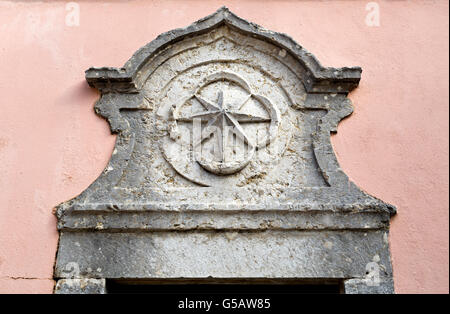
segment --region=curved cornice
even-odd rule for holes
[[[270,31],[258,25],[240,18],[225,7],[222,7],[214,13],[197,21],[186,27],[173,30],[164,33],[137,51],[126,63],[122,68],[103,67],[99,68],[91,68],[86,71],[86,79],[90,86],[98,89],[104,93],[111,92],[126,92],[133,93],[139,91],[143,83],[138,74],[140,70],[155,53],[168,46],[187,37],[198,35],[207,32],[224,24],[239,31],[272,43],[289,52],[304,66],[307,71],[304,83],[306,90],[310,93],[347,93],[354,89],[359,83],[361,76],[362,69],[358,67],[331,68],[322,66],[318,60],[290,37],[285,34]]]

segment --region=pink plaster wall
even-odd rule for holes
[[[0,293],[51,293],[53,287],[52,274],[58,238],[52,208],[59,203],[75,196],[88,186],[103,170],[112,151],[115,139],[110,133],[106,122],[94,114],[93,105],[99,95],[85,84],[83,71],[91,66],[122,66],[132,53],[164,31],[184,26],[214,11],[223,4],[239,15],[273,30],[287,33],[314,54],[327,66],[361,65],[364,71],[360,86],[350,96],[355,106],[355,114],[341,123],[338,134],[333,137],[333,144],[342,167],[354,182],[370,193],[398,207],[398,215],[393,219],[390,238],[396,289],[398,293],[449,293],[448,218],[449,209],[448,188],[448,119],[449,99],[448,78],[449,30],[448,1],[380,1],[380,27],[368,27],[365,23],[367,1],[303,1],[299,0],[235,1],[80,1],[80,26],[66,27],[65,18],[67,13],[64,1],[0,1]]]

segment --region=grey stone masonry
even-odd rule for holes
[[[89,279],[60,279],[57,283],[55,289],[56,294],[106,294],[106,286],[105,279]]]
[[[330,134],[337,131],[338,123],[353,112],[353,106],[347,96],[359,83],[362,70],[358,67],[342,68],[325,68],[312,55],[286,35],[270,31],[238,17],[224,7],[187,27],[166,32],[137,51],[122,68],[91,68],[86,71],[87,83],[102,92],[94,111],[107,120],[117,139],[110,161],[100,176],[80,195],[59,205],[56,212],[60,239],[54,277],[59,280],[54,293],[106,293],[104,280],[113,279],[211,279],[342,280],[346,293],[394,293],[388,239],[390,217],[395,214],[395,207],[367,194],[356,186],[340,168],[330,142]]]

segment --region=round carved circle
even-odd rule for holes
[[[217,72],[205,78],[192,96],[179,106],[173,108],[172,114],[173,120],[177,123],[193,123],[193,139],[192,144],[195,160],[206,170],[218,175],[226,175],[236,173],[246,166],[254,155],[255,150],[267,146],[277,133],[280,117],[278,109],[265,97],[252,92],[247,82],[237,74],[229,72]],[[244,125],[249,123],[256,124],[267,124],[269,128],[264,137],[250,136],[248,128]],[[196,102],[201,105],[202,109],[189,113],[183,112],[184,106],[192,106],[190,102]],[[260,113],[252,102],[265,111]],[[213,147],[211,152],[208,146],[207,141]]]
[[[167,135],[160,144],[165,158],[179,174],[193,182],[206,186],[231,183],[235,184],[247,177],[256,176],[267,171],[267,167],[276,162],[283,153],[290,138],[290,119],[282,118],[289,113],[286,97],[274,80],[261,71],[242,64],[211,63],[194,67],[184,72],[171,81],[161,95],[161,112],[166,111]]]
[[[234,33],[225,28],[220,28],[215,32],[184,42],[174,51],[169,50],[154,60],[160,65],[142,70],[151,74],[145,84],[145,94],[149,106],[155,109],[154,124],[155,132],[148,135],[158,139],[158,145],[162,156],[177,173],[189,181],[205,186],[243,186],[265,177],[274,182],[278,180],[271,171],[278,165],[291,140],[294,129],[298,131],[302,127],[293,111],[295,107],[303,102],[305,94],[302,83],[296,78],[296,73],[283,63],[290,62],[287,55],[285,61],[280,62],[278,51],[271,46]],[[155,163],[155,171],[163,170]]]

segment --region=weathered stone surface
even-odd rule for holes
[[[135,53],[122,69],[92,68],[85,72],[88,83],[103,93],[94,110],[109,122],[112,132],[118,134],[116,145],[108,165],[99,178],[79,196],[57,207],[58,228],[61,232],[55,276],[59,278],[290,278],[307,278],[362,279],[368,263],[378,263],[385,279],[392,277],[387,239],[390,216],[395,213],[395,208],[365,193],[352,183],[340,168],[330,142],[330,132],[336,132],[339,121],[352,113],[353,108],[347,94],[359,84],[361,68],[325,68],[309,53],[287,36],[270,31],[241,19],[224,7],[215,13],[185,28],[165,33]],[[355,286],[358,281],[349,281],[349,291],[366,291]]]
[[[337,230],[360,230],[383,229],[389,227],[389,213],[381,213],[368,211],[362,212],[334,212],[330,210],[314,211],[303,211],[290,208],[265,210],[259,209],[217,209],[204,210],[168,210],[158,209],[139,212],[132,211],[128,212],[117,212],[99,211],[95,213],[87,212],[77,212],[62,218],[59,223],[64,231],[96,230],[107,231],[148,231],[191,230],[324,230],[328,229]]]
[[[394,286],[392,278],[385,278],[387,279],[382,279],[380,283],[376,285],[367,284],[367,280],[363,279],[351,279],[344,281],[344,289],[346,294],[394,294]]]
[[[392,274],[388,252],[387,234],[383,231],[355,232],[337,231],[303,232],[296,231],[284,232],[277,231],[255,232],[212,232],[164,232],[142,233],[97,233],[93,234],[65,232],[61,235],[61,241],[56,275],[61,278],[73,275],[73,266],[77,265],[80,277],[107,278],[293,278],[361,278],[365,276],[367,264],[377,258],[383,276],[388,276]]]
[[[58,280],[55,289],[55,294],[102,294],[106,293],[106,286],[105,279],[94,279],[87,278],[83,279],[62,279]]]

